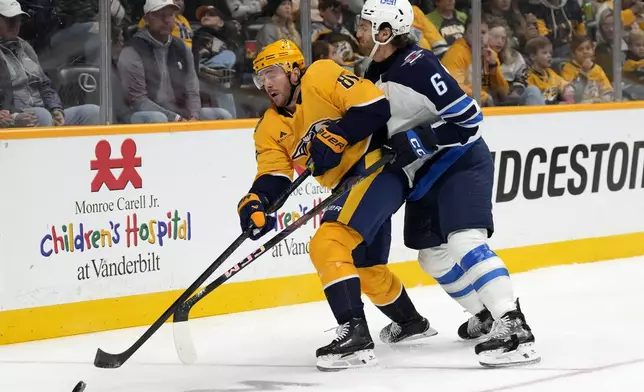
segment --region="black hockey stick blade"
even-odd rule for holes
[[[176,309],[186,301],[232,254],[251,234],[252,228],[249,228],[242,233],[191,285],[188,289],[186,289],[164,313],[151,325],[135,343],[126,350],[117,354],[108,353],[98,348],[94,362],[95,366],[101,368],[119,368],[174,314]],[[280,195],[273,205],[267,210],[270,213],[277,211],[284,203],[292,192],[296,189],[311,175],[311,171],[307,169]]]
[[[197,358],[197,354],[187,321],[189,320],[189,314],[194,305],[207,295],[223,284],[263,254],[278,244],[300,227],[340,198],[355,186],[369,176],[374,173],[393,159],[393,153],[386,153],[381,159],[367,169],[364,176],[349,177],[333,190],[332,194],[318,205],[287,227],[239,263],[235,265],[218,278],[200,290],[193,296],[176,309],[173,320],[173,334],[177,353],[181,361],[186,364],[194,363]]]

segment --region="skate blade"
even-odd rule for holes
[[[438,334],[438,331],[434,329],[430,326],[427,331],[424,332],[419,334],[413,335],[411,336],[398,341],[393,342],[391,341],[385,341],[385,340],[381,338],[381,341],[383,341],[383,343],[390,344],[396,344],[400,343],[409,342],[435,336]]]
[[[372,349],[368,349],[349,354],[339,355],[329,355],[318,357],[317,365],[317,369],[324,372],[335,372],[348,369],[378,366],[378,361]]]
[[[499,350],[478,354],[480,364],[485,367],[492,368],[498,368],[518,366],[524,366],[539,363],[541,360],[541,356],[537,353],[533,342],[520,345],[516,350],[506,352]]]

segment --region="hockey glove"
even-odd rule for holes
[[[254,227],[249,237],[253,240],[257,240],[274,228],[276,221],[275,217],[265,214],[266,208],[265,210],[266,199],[254,193],[249,193],[242,198],[238,205],[238,214],[239,214],[242,231],[244,231],[250,227]]]
[[[437,144],[438,140],[436,135],[430,126],[425,128],[417,128],[396,134],[391,137],[387,144],[395,151],[396,155],[395,160],[390,163],[390,167],[396,170],[400,170],[417,160],[425,156],[432,156],[437,149]]]
[[[314,177],[320,176],[339,165],[343,155],[344,150],[348,145],[347,139],[344,131],[333,122],[329,122],[319,131],[313,139],[310,145],[310,157],[309,166]]]

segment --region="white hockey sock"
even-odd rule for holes
[[[421,250],[418,257],[421,268],[438,282],[448,295],[456,301],[466,310],[473,316],[483,310],[484,306],[470,282],[467,278],[462,268],[450,256],[446,245],[442,245],[434,248]]]
[[[460,265],[472,287],[478,293],[478,297],[491,313],[494,319],[498,319],[508,312],[516,309],[514,298],[513,289],[508,270],[503,262],[487,245],[487,230],[465,230],[453,233],[448,238],[448,247],[450,255],[458,260]]]

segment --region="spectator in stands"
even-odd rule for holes
[[[59,66],[83,57],[86,63],[98,64],[100,55],[99,18],[99,0],[58,0],[56,8],[58,16],[62,20],[65,27],[52,35],[50,41],[51,51],[59,60]],[[110,0],[112,23],[117,26],[124,27],[130,24],[128,0]]]
[[[503,75],[497,54],[490,47],[488,41],[488,26],[486,21],[481,21],[481,30],[478,35],[472,31],[472,21],[470,17],[468,20],[464,38],[456,40],[443,57],[441,61],[447,69],[459,84],[462,89],[470,96],[472,96],[472,50],[471,46],[474,38],[480,36],[482,48],[482,85],[481,98],[482,106],[493,106],[497,103],[505,100],[509,93],[509,86]]]
[[[634,30],[630,33],[628,41],[628,49],[625,62],[623,68],[624,79],[644,86],[644,32],[641,30]]]
[[[414,19],[410,33],[416,40],[419,46],[428,50],[432,50],[440,58],[447,51],[448,47],[447,43],[438,30],[428,19],[423,12],[418,6],[419,0],[412,0],[411,2],[414,15]]]
[[[525,61],[521,54],[510,45],[511,39],[510,28],[503,19],[487,16],[486,18],[489,29],[489,45],[498,55],[501,65],[501,71],[505,80],[507,81],[510,87],[510,92],[505,100],[499,103],[499,105],[541,105],[545,104],[541,91],[536,86],[527,86],[527,66]]]
[[[533,14],[537,19],[539,33],[543,36],[547,37],[552,44],[553,48],[553,56],[559,58],[571,58],[570,43],[573,35],[584,36],[587,34],[580,5],[578,1],[574,0],[528,0],[527,4],[522,2],[522,12],[525,14]]]
[[[193,33],[192,28],[189,22],[183,14],[185,10],[185,5],[184,0],[174,0],[175,5],[177,6],[179,11],[175,14],[174,28],[172,32],[173,36],[181,40],[190,48],[192,47],[192,43]],[[144,28],[145,24],[145,18],[142,18],[139,23],[139,29]]]
[[[38,119],[35,114],[27,112],[17,113],[12,114],[7,110],[0,110],[0,128],[8,128],[19,127],[17,128],[34,127],[39,126]]]
[[[512,39],[510,44],[514,49],[519,49],[523,47],[527,41],[528,37],[528,26],[525,18],[519,9],[518,4],[518,0],[484,0],[483,7],[484,15],[489,15],[504,19],[508,25],[509,31],[509,35]]]
[[[269,44],[282,39],[288,39],[292,41],[300,48],[302,44],[301,37],[293,21],[292,4],[291,0],[269,0],[267,5],[266,10],[271,20],[262,27],[258,33],[256,38],[258,51],[260,51]]]
[[[238,25],[237,21],[225,21],[224,15],[217,9],[213,6],[201,6],[196,11],[196,16],[202,26],[195,33],[193,40],[193,52],[195,55],[195,64],[198,72],[199,64],[214,69],[232,69],[235,65],[237,61],[237,53],[240,48]]]
[[[644,29],[644,3],[640,0],[623,0],[622,5],[622,9],[621,15],[624,28],[630,31],[632,29]],[[610,3],[613,4],[612,0]]]
[[[430,13],[426,15],[429,20],[438,30],[440,34],[446,41],[448,46],[450,46],[457,40],[463,38],[465,31],[465,27],[468,15],[455,9],[455,0],[435,0],[436,8]]]
[[[128,124],[132,123],[137,124],[151,122],[165,122],[163,121],[155,121],[155,118],[162,117],[161,113],[152,111],[144,112],[134,111],[127,101],[125,92],[123,88],[118,70],[118,61],[121,52],[124,46],[124,41],[123,30],[115,26],[112,26],[112,51],[111,49],[112,60],[110,84],[112,91],[112,116],[113,114],[112,122],[116,124]]]
[[[323,40],[332,44],[334,48],[334,53],[337,57],[342,59],[343,67],[351,72],[360,73],[356,68],[362,62],[363,57],[359,55],[359,48],[358,43],[353,34],[344,27],[342,23],[342,14],[341,10],[342,4],[339,0],[320,0],[319,7],[323,22],[312,23],[312,42],[319,40]]]
[[[573,60],[564,64],[562,70],[562,77],[573,85],[579,97],[576,101],[583,103],[590,103],[611,102],[614,98],[612,85],[601,67],[593,62],[594,54],[594,45],[592,41],[589,37],[573,37],[571,44],[571,48],[573,55]]]
[[[144,9],[144,16],[146,27],[134,35],[119,57],[118,68],[128,103],[137,111],[151,111],[156,112],[153,118],[146,119],[147,122],[165,122],[228,119],[232,117],[230,113],[220,108],[201,108],[199,85],[192,53],[182,40],[173,36],[175,15],[179,8],[172,0],[147,0]]]
[[[233,19],[238,20],[243,20],[248,18],[254,15],[260,14],[267,4],[267,0],[226,0],[229,10]]]
[[[22,10],[19,3],[13,0],[0,0],[0,110],[7,110],[14,114],[14,120],[22,120],[27,116],[18,114],[22,112],[29,112],[36,116],[39,126],[64,125],[91,125],[98,124],[99,118],[99,107],[95,105],[84,105],[63,109],[59,94],[51,87],[51,82],[40,65],[38,57],[31,45],[18,36],[22,22],[22,18],[27,15]],[[32,124],[33,120],[27,120],[27,124]]]
[[[625,29],[628,30],[635,24],[639,25],[640,29],[644,29],[644,4],[639,0],[622,0],[622,10],[621,15],[622,23]],[[613,10],[614,5],[614,1],[596,0],[596,4],[592,7],[595,9],[594,15],[597,16],[597,11],[606,4]]]
[[[321,59],[330,59],[338,64],[342,65],[342,59],[337,56],[334,51],[334,47],[330,43],[326,41],[317,41],[312,43],[312,61],[314,62]]]
[[[523,43],[520,43],[520,45],[517,49],[523,52],[523,48],[524,48],[526,43],[531,39],[540,36],[539,29],[539,24],[538,20],[534,14],[525,14],[526,28],[526,34],[525,39],[527,40]]]
[[[614,27],[614,13],[611,5],[607,2],[600,7],[596,15],[597,27],[595,55],[596,55],[595,61],[604,71],[612,83],[613,78],[613,39],[615,34]],[[625,60],[625,52],[629,49],[626,41],[622,38],[619,56],[622,64]]]
[[[318,0],[310,0],[310,4],[311,22],[322,22],[322,18],[319,11],[318,6]],[[299,21],[300,7],[300,0],[292,0],[292,5],[293,21]]]
[[[567,81],[560,76],[551,68],[552,60],[552,44],[546,37],[540,36],[527,41],[525,50],[529,58],[530,66],[528,74],[528,85],[538,87],[544,98],[546,104],[570,103],[574,103],[574,91]]]

